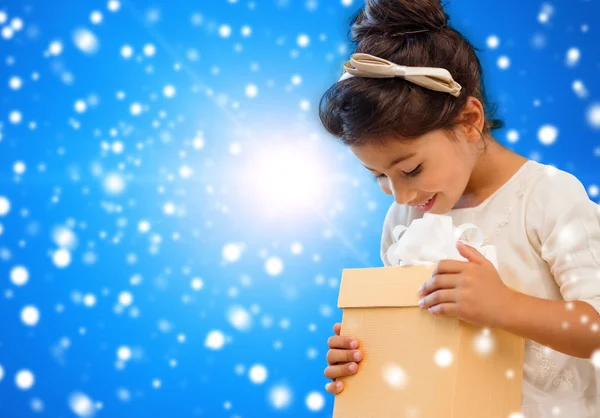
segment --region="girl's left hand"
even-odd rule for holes
[[[460,254],[468,260],[467,262],[451,260],[443,260],[438,263],[430,279],[421,286],[419,293],[421,299],[418,306],[422,309],[429,309],[430,313],[457,317],[472,324],[488,327],[501,327],[503,315],[510,306],[512,290],[503,283],[496,269],[491,262],[475,249],[459,241],[456,246]]]

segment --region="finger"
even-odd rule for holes
[[[336,379],[340,377],[350,376],[356,373],[358,369],[358,364],[353,362],[347,363],[340,365],[331,365],[325,368],[324,373],[325,377],[332,379]]]
[[[442,303],[429,308],[429,312],[435,315],[454,316],[458,316],[458,303]]]
[[[487,260],[479,251],[472,247],[464,243],[465,242],[458,241],[456,247],[460,255],[467,259],[470,263],[471,262],[478,264],[484,264]]]
[[[331,382],[327,384],[326,384],[325,388],[327,392],[334,394],[337,394],[343,391],[344,387],[344,383],[341,381],[334,381],[336,382]]]
[[[357,349],[359,344],[357,340],[351,337],[343,336],[331,336],[328,340],[328,345],[330,349]]]
[[[457,274],[462,272],[468,264],[464,261],[452,260],[443,260],[438,262],[432,274],[432,276],[439,274]]]
[[[457,284],[460,277],[458,274],[436,274],[424,283],[419,289],[419,295],[423,297],[437,290],[444,289],[451,289],[457,287]]]
[[[358,362],[362,360],[362,353],[358,350],[331,349],[327,353],[326,357],[328,364],[333,365],[340,363],[354,362]]]
[[[457,301],[457,297],[458,291],[455,289],[442,289],[433,292],[426,296],[422,298],[419,302],[419,307],[422,309],[428,309],[436,305],[446,303],[453,303]]]
[[[340,335],[341,327],[341,323],[335,323],[333,329],[335,334],[339,336]]]

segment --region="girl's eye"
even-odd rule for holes
[[[422,164],[419,164],[415,169],[409,172],[404,172],[404,174],[408,177],[416,177],[422,170]]]
[[[415,177],[422,172],[422,164],[419,164],[415,169],[410,172],[403,172],[404,175],[408,177]],[[381,175],[374,176],[374,180],[377,181],[381,179],[388,177],[384,174],[379,174]]]

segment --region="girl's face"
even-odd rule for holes
[[[474,168],[481,154],[481,146],[475,136],[458,129],[454,139],[447,132],[439,130],[430,132],[416,139],[405,141],[391,138],[382,145],[372,145],[352,146],[351,150],[372,173],[385,193],[393,196],[398,204],[414,206],[420,211],[436,214],[443,214],[454,208],[467,188]]]

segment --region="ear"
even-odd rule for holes
[[[467,140],[473,143],[479,141],[481,138],[485,124],[485,111],[481,102],[476,98],[472,96],[469,96],[464,108],[458,117],[459,122]]]

